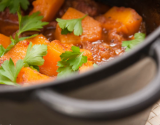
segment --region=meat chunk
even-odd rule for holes
[[[73,8],[74,8],[82,12],[91,16],[95,16],[98,15],[98,10],[97,5],[94,1],[90,0],[79,0],[77,1],[73,1],[72,4]]]
[[[96,16],[100,14],[102,14],[109,10],[109,7],[106,5],[99,3],[98,3],[93,0],[66,0],[64,5],[59,12],[58,16],[61,17],[63,16],[66,11],[67,11],[69,7],[75,8],[75,9],[80,11],[84,13],[89,15],[90,16]]]
[[[19,15],[10,13],[9,9],[7,8],[4,10],[6,11],[0,12],[0,20],[2,20],[9,21],[9,22],[18,24],[18,16]]]

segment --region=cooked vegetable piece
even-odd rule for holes
[[[63,43],[79,44],[80,43],[85,41],[89,41],[91,42],[101,39],[102,29],[101,24],[97,21],[95,20],[91,17],[88,16],[86,17],[82,20],[82,24],[83,32],[81,36],[76,36],[72,33],[66,35],[62,35],[61,32],[62,31],[58,24],[57,23],[56,31],[55,35],[57,39],[58,39]],[[85,16],[86,15],[82,13],[75,9],[71,8],[70,7],[64,15],[63,15],[62,19],[74,19],[81,18]]]
[[[17,61],[24,58],[26,54],[27,48],[29,44],[29,42],[27,41],[22,41],[18,43],[14,46],[14,47],[3,56],[0,58],[2,62],[3,59],[3,61],[8,60],[11,58],[13,61],[15,65]]]
[[[43,19],[41,20],[46,21],[52,21],[52,20],[56,15],[58,11],[64,2],[64,0],[37,0],[32,3],[34,8],[33,9],[30,13],[31,14],[33,14],[35,12],[40,11],[40,15],[44,16],[43,17]]]
[[[41,44],[47,45],[49,42],[43,35],[39,35],[35,37],[30,39],[21,41],[17,43],[14,47],[3,56],[0,58],[2,63],[2,60],[9,60],[11,57],[13,61],[15,64],[18,60],[23,59],[24,59],[24,58],[26,54],[29,43],[31,42],[34,44],[32,45]]]
[[[58,68],[57,63],[57,62],[61,60],[60,57],[60,56],[67,48],[62,45],[58,40],[55,40],[53,41],[49,44],[48,45],[47,55],[43,57],[45,61],[43,65],[41,66],[40,67],[40,72],[46,75],[51,76],[57,76],[58,73],[56,72]]]
[[[115,20],[111,18],[107,18],[103,15],[96,17],[96,20],[100,22],[102,24],[102,28],[103,27],[107,30],[109,31],[110,30],[116,29],[117,33],[119,33],[128,34],[128,30],[125,25],[117,20]]]
[[[84,64],[79,68],[79,72],[82,73],[83,73],[92,69],[93,67],[93,62],[91,61],[86,61],[88,62]]]
[[[136,31],[137,33],[139,29],[142,21],[142,18],[134,9],[121,7],[120,8],[116,7],[111,8],[108,12],[107,11],[104,15],[107,19],[111,19],[117,21],[118,21],[123,24],[121,27],[123,27],[124,30],[124,28],[123,25],[125,26],[127,30],[127,35],[132,35],[136,33]]]
[[[31,42],[34,44],[32,45],[38,44],[42,44],[46,45],[50,43],[44,35],[40,34],[41,35],[37,35],[37,36],[26,40],[26,41]]]
[[[18,75],[17,79],[16,80],[17,83],[21,85],[27,86],[28,85],[33,85],[42,83],[50,80],[51,78],[48,76],[41,74],[35,70],[32,69],[28,67],[24,68],[23,67]]]
[[[132,49],[133,48],[145,39],[145,34],[143,33],[137,33],[134,35],[134,39],[129,41],[123,41],[122,43],[122,47],[125,47],[125,50],[126,52]]]
[[[74,19],[66,20],[58,18],[55,20],[59,23],[58,24],[62,30],[61,33],[61,34],[65,35],[72,32],[75,33],[73,34],[77,36],[82,35],[83,31],[82,25],[82,21],[87,15],[83,16],[82,18]]]
[[[29,9],[28,8],[29,2],[28,0],[1,0],[0,5],[0,11],[4,11],[4,9],[8,7],[10,9],[10,13],[15,13],[19,10],[19,6],[20,7],[25,10]]]
[[[57,67],[58,61],[60,61],[61,60],[60,55],[66,51],[71,51],[71,49],[72,45],[67,44],[63,44],[59,42],[61,41],[55,40],[53,41],[49,44],[48,45],[47,55],[43,57],[45,61],[43,65],[38,68],[40,68],[40,72],[43,74],[50,76],[57,76],[58,72],[57,73],[58,65]],[[83,55],[86,56],[87,56],[88,60],[93,60],[92,53],[89,51],[84,49],[80,49],[80,52],[84,52]]]
[[[6,36],[2,34],[0,34],[0,45],[2,45],[5,49],[10,45],[11,41],[10,37]]]
[[[0,57],[4,55],[6,53],[7,49],[6,50],[7,46],[9,49],[9,46],[13,46],[9,43],[11,43],[11,39],[8,37],[2,34],[0,34]]]
[[[16,62],[16,66],[14,66],[14,63],[12,59],[10,57],[10,60],[5,60],[1,66],[0,69],[0,84],[13,85],[17,85],[16,81],[17,79],[17,77],[23,66],[24,67],[30,67],[35,70],[35,66],[37,68],[38,66],[43,65],[44,61],[43,56],[45,56],[47,52],[47,45],[34,45],[32,48],[32,43],[30,43],[27,49],[27,51],[24,59],[22,61],[21,59]],[[23,78],[19,77],[19,79],[24,79],[24,78],[25,73],[22,77]],[[35,82],[34,80],[33,82]]]

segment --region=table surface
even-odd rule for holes
[[[154,105],[152,110],[149,116],[149,118],[146,124],[147,125],[160,125],[160,101],[158,102]]]

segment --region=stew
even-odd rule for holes
[[[118,7],[111,7],[93,0],[18,0],[20,1],[12,0],[1,0],[0,5],[0,78],[0,84],[25,86],[45,83],[46,81],[55,80],[58,78],[68,77],[68,75],[76,73],[82,73],[99,66],[130,50],[145,39],[145,24],[141,16],[132,8]]]

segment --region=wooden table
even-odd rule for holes
[[[151,113],[150,114],[149,118],[146,124],[147,125],[160,125],[160,101],[154,105]]]

